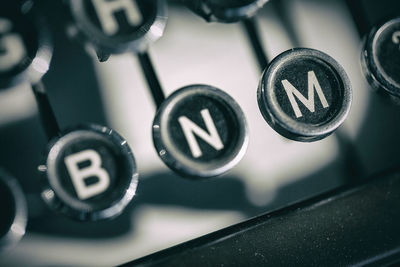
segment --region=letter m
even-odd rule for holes
[[[320,85],[315,75],[314,71],[308,71],[308,98],[306,98],[286,79],[281,81],[289,99],[291,105],[297,118],[302,117],[302,114],[296,101],[294,96],[296,96],[299,101],[305,105],[310,112],[315,112],[314,89],[315,89],[323,107],[324,108],[329,107],[328,103],[324,95]]]

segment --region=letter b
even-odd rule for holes
[[[108,173],[105,169],[101,167],[102,162],[98,152],[88,149],[65,157],[64,161],[76,192],[79,198],[79,199],[83,200],[99,194],[105,191],[108,187],[110,183],[110,178]],[[98,182],[88,185],[84,181],[90,177],[98,177]],[[90,165],[83,168],[79,168],[78,164],[86,161],[90,161]]]

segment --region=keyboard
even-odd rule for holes
[[[27,215],[16,230],[19,242],[3,240],[5,248],[0,258],[0,266],[41,266],[45,265],[88,266],[115,266],[148,256],[131,264],[150,264],[154,253],[219,230],[226,234],[238,233],[242,229],[234,224],[252,228],[252,218],[350,184],[361,185],[373,176],[383,179],[384,174],[399,167],[398,150],[400,139],[398,93],[395,81],[388,85],[375,75],[364,52],[374,26],[379,25],[399,16],[399,4],[393,0],[375,2],[370,0],[342,1],[285,0],[255,1],[261,7],[245,16],[233,12],[209,14],[210,10],[198,4],[203,1],[167,1],[167,12],[159,15],[159,26],[152,29],[153,35],[145,49],[139,45],[117,48],[102,44],[102,38],[94,40],[78,33],[77,19],[69,13],[81,10],[86,2],[72,0],[67,2],[45,0],[22,2],[22,11],[37,7],[45,21],[36,18],[39,34],[46,34],[44,24],[48,27],[52,45],[42,53],[53,53],[47,72],[45,63],[37,61],[36,75],[29,78],[33,85],[26,81],[21,82],[9,73],[0,78],[7,81],[0,93],[0,174],[9,185],[17,181],[15,199],[26,199],[26,205],[19,204]],[[75,191],[79,199],[90,199],[90,205],[96,205],[96,193],[105,191],[112,196],[112,209],[86,207],[79,211],[78,204],[67,206],[53,196],[57,193],[43,173],[50,172],[48,155],[58,152],[52,148],[71,144],[73,138],[107,143],[101,155],[117,155],[118,160],[106,162],[117,173],[119,166],[130,171],[129,181],[111,193],[99,181],[117,182],[99,166],[88,176],[97,178],[78,188],[79,179],[65,187]],[[66,159],[63,174],[75,171],[75,177],[82,177],[82,171],[99,161],[97,152],[88,148],[80,155],[74,147]],[[306,56],[314,69],[303,74],[304,81],[297,84],[291,79],[296,73],[284,59]],[[326,86],[320,78],[327,65],[331,70],[328,85],[342,84],[340,93],[322,91]],[[273,103],[267,96],[273,74],[283,87]],[[169,117],[177,116],[177,122],[166,140],[164,135],[167,111]],[[316,123],[315,111],[338,109],[324,115],[322,119],[336,124]],[[194,118],[189,115],[209,96],[212,100]],[[174,147],[184,150],[199,161],[184,161]],[[0,40],[6,38],[9,24],[0,19]],[[211,116],[218,109],[227,123],[218,125]],[[343,191],[333,191],[314,200],[335,199]],[[283,77],[276,69],[284,65],[292,76]],[[292,116],[284,120],[280,120],[281,108]],[[124,12],[119,12],[116,18],[126,24]],[[147,11],[145,1],[137,1],[140,9]],[[188,101],[197,94],[203,94],[198,101]],[[4,42],[0,42],[0,55],[5,53]],[[87,158],[92,165],[84,162],[79,163],[79,157]],[[63,142],[47,141],[53,135]],[[177,103],[186,96],[187,106]],[[193,241],[192,249],[204,244]],[[212,157],[221,157],[227,160],[221,163]],[[227,140],[235,140],[231,147],[225,144]],[[339,97],[344,104],[332,104]],[[62,139],[59,130],[71,138]],[[393,34],[392,44],[400,40]],[[180,145],[186,142],[191,143],[183,149]],[[398,62],[397,55],[393,55],[392,62]],[[298,118],[303,119],[302,124],[295,124]],[[97,188],[89,192],[90,183]],[[93,4],[90,15],[98,8]],[[225,126],[224,135],[217,132]],[[231,21],[240,15],[240,21]],[[314,126],[301,128],[308,123]],[[178,265],[179,260],[168,265]]]

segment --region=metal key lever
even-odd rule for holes
[[[96,56],[100,62],[107,61],[111,54],[118,54],[126,52],[138,53],[137,54],[147,81],[157,107],[159,107],[163,100],[165,99],[148,51],[148,46],[154,42],[162,36],[167,20],[167,6],[165,0],[149,1],[117,1],[113,3],[101,0],[94,1],[69,1],[72,22],[68,26],[68,31],[71,38],[77,39],[83,43],[85,47],[89,47],[90,51],[95,52]],[[122,11],[122,14],[116,15]]]

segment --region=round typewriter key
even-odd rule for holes
[[[60,138],[53,140],[49,145],[45,164],[39,166],[39,170],[43,172],[45,183],[42,193],[42,198],[52,208],[78,220],[98,220],[113,217],[120,214],[135,194],[138,178],[134,157],[126,141],[115,131],[106,127],[94,125],[87,125],[63,133]]]
[[[258,9],[259,9],[269,0],[202,0],[186,0],[186,5],[196,13],[205,19],[210,22],[213,21],[223,22],[227,23],[236,22],[243,19],[248,18],[254,15]]]
[[[345,119],[350,109],[352,93],[349,80],[343,68],[331,57],[317,50],[302,48],[297,48],[285,52],[276,57],[269,65],[263,73],[258,89],[257,95],[259,108],[264,118],[273,129],[282,135],[290,139],[307,142],[319,140],[332,133]]]
[[[36,83],[48,70],[52,54],[52,48],[49,38],[49,33],[43,21],[42,17],[35,15],[35,11],[33,5],[26,4],[21,7],[18,3],[20,1],[7,1],[7,4],[2,6],[0,10],[0,88],[7,88],[22,82]]]
[[[361,57],[362,66],[367,79],[375,89],[381,89],[399,101],[400,95],[400,17],[388,21],[379,27],[373,28],[368,36],[366,37]]]
[[[97,53],[103,55],[107,53],[121,53],[129,51],[140,52],[146,50],[147,46],[162,36],[167,19],[166,14],[166,4],[164,0],[156,0],[152,1],[146,0],[71,0],[69,1],[74,22],[71,32],[77,33],[80,38],[93,46]]]
[[[237,103],[229,96],[219,89],[206,85],[190,85],[176,91],[164,101],[156,115],[153,124],[153,141],[158,154],[167,166],[183,175],[193,177],[206,177],[217,176],[227,171],[237,164],[243,156],[246,150],[248,142],[248,132],[245,117]]]
[[[25,198],[23,193],[17,180],[2,170],[0,170],[0,209],[1,213],[0,220],[0,252],[9,248],[16,244],[22,237],[24,235],[27,221],[27,211]]]

